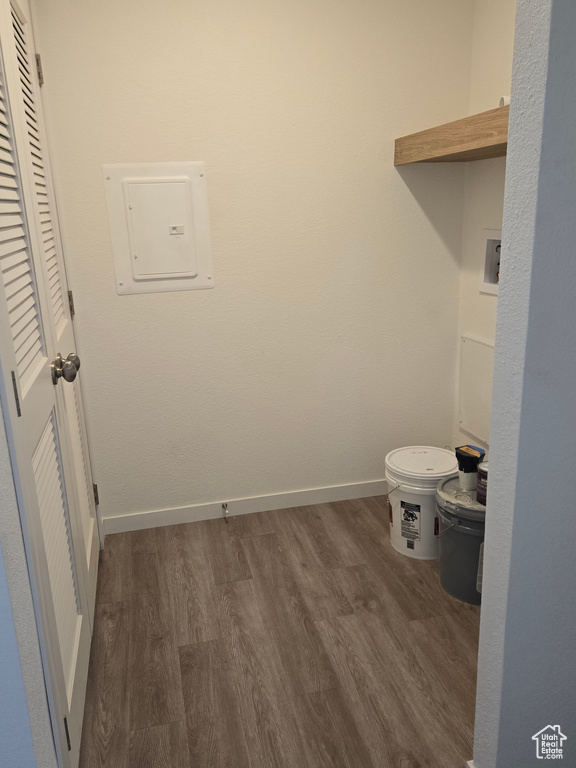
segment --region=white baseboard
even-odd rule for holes
[[[222,516],[222,504],[227,502],[229,515],[237,515],[347,500],[387,494],[388,487],[385,479],[368,482],[312,489],[232,500],[225,499],[215,502],[161,510],[155,510],[116,516],[104,517],[102,522],[105,535],[117,533],[217,518]]]
[[[468,768],[474,768],[474,764],[472,760],[468,762],[467,765]]]

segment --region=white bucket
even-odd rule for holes
[[[388,497],[391,543],[394,549],[410,558],[427,560],[439,558],[439,522],[437,516],[435,499],[437,486],[440,481],[452,476],[458,476],[458,465],[454,453],[444,449],[427,446],[411,446],[392,451],[385,458],[385,476],[389,486]]]

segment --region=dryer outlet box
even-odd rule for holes
[[[499,287],[499,282],[502,234],[501,230],[484,230],[484,235],[485,249],[483,267],[480,274],[479,292],[482,293],[497,295]]]

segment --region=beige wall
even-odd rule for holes
[[[469,110],[472,114],[498,107],[500,96],[510,96],[516,0],[474,0],[474,13]]]
[[[383,478],[386,451],[407,443],[450,443],[455,395],[456,341],[464,168],[456,165],[393,169],[394,137],[463,115],[468,107],[472,3],[464,0],[253,1],[45,0],[36,3],[36,33],[45,71],[44,97],[70,275],[74,287],[95,466],[104,516]],[[102,163],[202,160],[206,161],[216,281],[216,290],[120,297],[116,295],[101,170]]]
[[[494,345],[496,322],[497,296],[479,293],[479,275],[484,266],[486,229],[502,229],[506,158],[466,163],[466,172],[462,240],[459,315],[459,333]],[[469,109],[469,115],[498,107],[500,96],[510,96],[516,0],[475,0]],[[470,441],[470,436],[459,431],[457,421],[455,444]],[[492,384],[490,376],[486,374],[485,388],[491,390]]]

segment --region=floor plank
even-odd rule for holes
[[[418,621],[410,622],[408,634],[411,652],[415,657],[419,671],[418,676],[430,699],[435,702],[438,714],[445,727],[452,729],[454,739],[463,752],[473,739],[475,703],[475,686],[469,684],[471,680],[475,680],[477,668],[478,642],[477,622],[478,608],[471,606],[462,606],[459,612]]]
[[[334,666],[357,727],[369,751],[374,765],[390,767],[400,765],[404,768],[446,768],[438,756],[437,762],[432,761],[429,748],[422,735],[422,728],[429,727],[429,723],[416,723],[405,691],[399,697],[394,681],[394,674],[391,668],[398,660],[388,655],[388,665],[383,667],[357,615],[319,621],[319,629]],[[388,639],[379,637],[379,641],[385,644]]]
[[[220,636],[215,603],[214,587],[202,537],[198,535],[198,528],[193,525],[175,525],[159,529],[159,563],[164,591],[164,598],[169,602],[171,613],[171,628],[176,646],[184,646],[192,643],[216,639]]]
[[[209,641],[180,648],[180,663],[186,715],[188,751],[191,768],[248,768],[250,764],[241,722],[242,714],[236,698],[225,646],[221,641]]]
[[[161,588],[161,571],[157,553],[137,552],[132,555],[133,580],[138,586],[134,590],[131,607],[130,651],[128,680],[130,703],[130,721],[131,731],[182,720],[184,715],[178,652],[170,620],[171,616],[170,606]]]
[[[369,518],[372,522],[372,516],[367,504],[366,499],[318,505],[318,512],[328,533],[330,544],[339,567],[348,567],[365,564],[369,558],[369,554],[364,544],[367,537],[374,538],[374,531],[365,532],[364,518]],[[376,531],[377,538],[381,538],[382,532]]]
[[[363,618],[351,616],[319,622],[324,638],[331,649],[331,658],[337,669],[345,691],[352,696],[361,696],[361,704],[353,713],[362,713],[358,722],[359,729],[364,729],[370,721],[372,759],[385,748],[404,750],[388,757],[392,765],[401,760],[413,760],[417,766],[422,755],[430,755],[431,764],[449,768],[461,768],[469,757],[468,746],[471,734],[462,733],[459,720],[447,718],[443,694],[421,667],[412,651],[410,634],[406,632],[403,637],[391,631],[383,617],[376,614],[366,614]],[[371,703],[368,709],[362,706],[367,699]],[[394,740],[389,739],[392,732],[395,736]]]
[[[223,518],[194,523],[198,529],[208,560],[212,575],[213,581],[216,584],[247,579],[253,577],[242,547],[242,539],[234,535],[233,530],[235,526],[227,523]]]
[[[276,534],[242,540],[253,575],[254,586],[265,621],[273,634],[294,695],[300,695],[337,686],[337,679],[290,566]]]
[[[99,561],[96,603],[100,604],[130,599],[132,586],[131,569],[131,548],[133,540],[131,534],[116,534],[106,537],[106,547],[100,552]]]
[[[341,562],[329,529],[326,525],[321,515],[322,505],[293,508],[270,513],[277,522],[276,527],[280,533],[299,540],[299,551],[306,554],[306,559],[314,561],[327,570],[333,569],[341,566]]]
[[[294,711],[294,699],[284,686],[285,675],[280,660],[274,651],[274,643],[271,637],[257,637],[243,632],[237,635],[229,644],[228,651],[239,709],[242,714],[242,724],[251,765],[255,768],[300,768],[303,764],[301,738]]]
[[[239,634],[251,634],[260,636],[267,632],[258,597],[255,590],[254,581],[252,579],[233,582],[226,582],[215,587],[216,599],[216,609],[221,635],[228,643]]]
[[[362,616],[366,614],[376,614],[383,617],[392,631],[405,632],[408,625],[405,612],[397,601],[395,595],[388,587],[385,581],[379,580],[369,565],[357,565],[339,569],[336,575],[353,608],[355,614]]]
[[[308,764],[320,768],[372,768],[373,764],[365,742],[360,733],[350,710],[350,703],[341,688],[335,688],[306,695],[298,699],[300,719],[302,725]]]
[[[278,527],[277,536],[281,547],[286,556],[309,613],[315,618],[329,618],[333,616],[352,614],[353,609],[334,572],[339,563],[333,552],[329,557],[330,543],[328,533],[319,515],[314,507],[306,507],[296,510],[287,510],[283,520],[284,524]]]
[[[85,768],[102,768],[113,765],[117,768],[129,768],[128,736],[130,728],[130,718],[127,675],[130,629],[127,605],[121,602],[106,602],[96,606],[94,632],[88,680],[80,759],[80,767]]]
[[[278,532],[274,517],[269,512],[259,512],[259,513],[236,515],[229,516],[227,520],[228,530],[229,534],[237,538],[244,538],[254,536],[270,534]]]
[[[130,757],[129,768],[190,768],[185,725],[183,721],[179,721],[131,732],[130,740]]]

